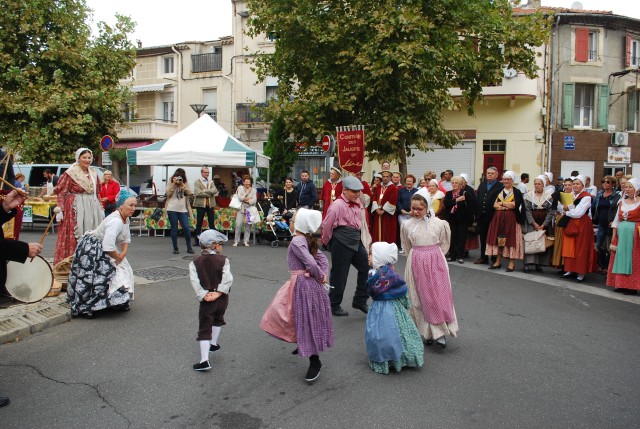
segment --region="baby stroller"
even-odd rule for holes
[[[286,242],[290,241],[293,236],[289,228],[289,224],[280,213],[280,209],[274,205],[269,198],[269,206],[266,210],[258,203],[259,208],[264,214],[264,224],[267,228],[259,234],[257,240],[260,245],[262,239],[271,243],[271,247],[276,248],[280,245],[280,241]]]

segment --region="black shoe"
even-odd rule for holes
[[[114,310],[124,312],[130,311],[130,305],[131,304],[128,303],[119,305],[113,307]]]
[[[528,265],[525,264],[523,267],[523,271],[524,273],[528,273],[529,272],[529,268]]]
[[[539,273],[543,272],[543,271],[542,267],[538,264],[535,265],[535,271],[537,272],[541,272]]]
[[[209,353],[210,351],[210,353],[219,351],[221,348],[221,346],[219,345],[210,345]]]
[[[476,264],[488,264],[488,259],[480,258],[479,258],[472,263]]]
[[[335,316],[347,316],[350,314],[341,307],[336,307],[338,308],[332,309],[332,314]]]
[[[494,270],[502,268],[501,267],[501,265],[491,265],[487,268],[490,270]]]
[[[4,397],[0,396],[0,407],[3,407],[9,404],[10,402],[9,398],[8,397]]]
[[[433,345],[434,341],[433,339],[427,339],[429,340],[425,340],[424,343],[425,345],[429,346]]]
[[[460,264],[464,264],[464,260],[461,258],[460,258],[456,261]]]
[[[195,253],[193,249],[192,248],[188,248],[190,249],[187,249],[187,253],[189,254],[193,254]]]
[[[621,292],[625,295],[637,295],[639,291],[630,289],[625,289]]]
[[[203,371],[211,369],[211,367],[209,361],[207,360],[208,361],[201,362],[193,365],[193,369],[197,371]]]
[[[290,353],[293,355],[298,355],[299,353],[299,351],[297,347],[295,350]]]
[[[451,262],[454,260],[450,257],[447,257],[446,260],[447,262]]]
[[[617,293],[626,293],[624,292],[628,289],[620,288],[615,288],[613,291]]]
[[[366,314],[368,313],[368,306],[365,302],[365,304],[354,304],[356,303],[352,304],[352,308],[359,310]]]
[[[513,272],[514,270],[514,268],[508,267],[504,270],[507,272]]]
[[[307,373],[305,377],[305,381],[310,383],[314,381],[319,377],[322,366],[322,365],[318,359],[318,363],[312,362],[310,365]]]
[[[446,348],[446,340],[444,336],[438,338],[435,342],[437,348],[442,349]]]
[[[173,254],[179,254],[179,250],[178,249],[174,249],[173,252]]]
[[[95,319],[96,316],[95,315],[93,312],[86,312],[84,313],[80,313],[79,316],[84,318],[87,319]]]

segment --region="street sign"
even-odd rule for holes
[[[564,143],[575,143],[574,136],[568,135],[566,136],[564,136]]]
[[[331,148],[331,137],[328,135],[324,135],[322,138],[322,148],[324,152],[329,152]]]
[[[107,165],[108,166],[112,165],[112,159],[111,161],[109,152],[102,152],[102,162],[101,162],[103,166]]]
[[[104,136],[103,136],[100,142],[101,148],[105,151],[112,149],[113,145],[113,139],[110,135],[106,135]]]

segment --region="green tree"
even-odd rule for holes
[[[450,147],[458,143],[459,137],[443,128],[443,111],[465,109],[472,116],[476,102],[482,100],[482,87],[500,83],[505,67],[515,68],[533,79],[537,72],[535,47],[544,44],[548,30],[548,20],[538,13],[515,16],[508,0],[301,0],[247,0],[251,14],[248,33],[252,36],[268,34],[276,38],[274,53],[257,53],[254,66],[261,78],[272,76],[279,78],[278,102],[270,105],[268,115],[283,117],[292,133],[298,137],[314,138],[339,126],[357,124],[366,125],[368,156],[377,159],[393,159],[399,162],[406,173],[406,159],[412,147],[428,151],[427,143],[434,142],[443,147]],[[457,98],[450,94],[449,87],[462,89],[462,96]]]
[[[265,146],[264,153],[271,158],[270,165],[270,178],[273,183],[279,184],[283,182],[286,177],[290,175],[291,169],[298,156],[293,143],[289,141],[289,132],[282,118],[276,118],[273,122],[270,130],[267,143]]]
[[[135,51],[127,36],[134,30],[134,23],[127,17],[116,15],[116,23],[112,26],[98,22],[98,35],[92,36],[89,24],[90,12],[83,0],[4,0],[0,22],[0,143],[14,148],[26,162],[68,162],[77,148],[82,146],[97,149],[101,135],[113,133],[121,117],[121,104],[127,97],[126,90],[119,85],[119,80],[128,77],[135,64]]]

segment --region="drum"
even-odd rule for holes
[[[40,256],[36,256],[34,259],[28,258],[25,264],[13,261],[8,262],[7,267],[7,274],[6,287],[8,291],[16,300],[27,303],[33,303],[41,300],[48,294],[52,287],[54,279],[51,267],[47,261]]]

